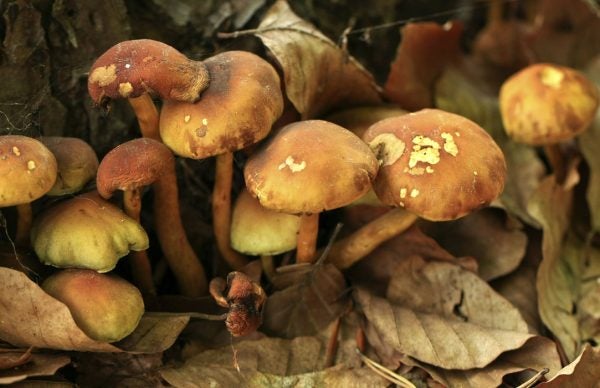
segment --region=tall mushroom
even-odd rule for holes
[[[240,51],[231,51],[219,54],[204,61],[210,77],[210,82],[201,99],[194,104],[166,100],[161,111],[160,120],[160,134],[165,144],[178,155],[195,159],[201,159],[216,155],[215,183],[212,196],[213,226],[218,247],[226,262],[234,269],[240,269],[247,263],[246,259],[230,247],[231,194],[233,167],[233,152],[255,143],[267,136],[273,124],[283,111],[283,101],[278,74],[269,63],[252,53]]]
[[[53,154],[39,141],[28,137],[17,135],[5,135],[0,137],[0,207],[16,206],[18,214],[17,229],[15,239],[16,244],[20,246],[28,246],[33,215],[30,203],[47,193],[54,185],[57,175],[57,162]]]
[[[189,296],[199,296],[207,291],[207,283],[204,269],[187,238],[181,220],[174,158],[170,150],[163,144],[155,140],[144,138],[139,138],[124,143],[109,152],[100,163],[97,176],[97,187],[101,197],[110,198],[115,190],[124,190],[124,206],[128,215],[139,220],[141,205],[140,191],[145,186],[152,184],[154,192],[154,217],[157,236],[166,259],[176,278],[183,294]],[[150,265],[147,256],[134,257],[135,272],[141,277],[137,280],[149,288],[152,284]]]

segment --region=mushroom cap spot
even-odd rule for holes
[[[204,91],[200,100],[193,104],[166,100],[161,110],[160,121],[161,138],[168,147],[180,156],[197,159],[201,159],[216,155],[241,149],[257,142],[267,136],[273,124],[283,112],[283,98],[280,88],[280,81],[276,71],[268,62],[250,52],[230,51],[216,55],[204,61],[211,78],[208,88]],[[181,122],[181,117],[190,116],[190,120]]]
[[[368,144],[375,154],[381,165],[389,165],[394,163],[397,159],[401,157],[405,150],[406,144],[401,140],[397,138],[394,134],[386,133],[379,135]]]
[[[133,91],[133,87],[130,82],[119,83],[119,94],[124,98],[126,98],[130,96],[130,95]]]
[[[99,162],[96,153],[90,145],[81,139],[70,137],[43,137],[39,140],[55,155],[58,171],[57,178],[55,183],[47,195],[52,196],[57,196],[75,193],[79,191],[91,180],[95,177]]]
[[[120,258],[128,254],[130,250],[142,250],[147,249],[149,244],[148,237],[142,226],[115,206],[99,197],[96,192],[83,194],[62,202],[44,211],[34,219],[31,235],[32,246],[37,255],[43,263],[62,268],[86,268],[101,272],[106,272],[112,270]]]
[[[600,100],[598,89],[595,84],[581,73],[571,68],[550,64],[536,64],[527,67],[515,74],[505,81],[500,90],[500,108],[504,127],[507,133],[514,141],[534,145],[544,145],[557,143],[574,137],[589,127],[595,116]]]
[[[453,134],[447,133],[442,133],[441,136],[444,140],[444,146],[443,144],[444,151],[453,156],[456,156],[458,153],[458,148],[456,144],[452,135]]]
[[[107,66],[100,66],[96,68],[90,73],[89,78],[89,83],[96,84],[101,87],[107,86],[113,82],[117,79],[116,68],[116,64],[111,64]]]
[[[394,164],[380,167],[379,172],[373,184],[374,190],[384,204],[392,206],[401,206],[423,218],[435,221],[449,220],[458,218],[493,201],[503,190],[506,173],[506,164],[501,150],[486,131],[470,120],[458,115],[435,109],[427,109],[406,115],[383,120],[371,126],[365,134],[364,139],[367,143],[384,133],[391,133],[413,147],[412,151],[404,153]],[[459,152],[452,156],[453,147],[448,151],[442,146],[447,143],[448,136],[443,134],[454,134],[459,131],[461,135],[454,137],[452,142]],[[478,171],[478,175],[474,176],[473,171]]]
[[[368,146],[351,132],[335,124],[319,120],[307,120],[288,125],[281,129],[279,133],[268,141],[248,159],[244,172],[246,185],[251,194],[259,199],[262,206],[271,209],[292,214],[315,213],[344,206],[364,195],[369,189],[378,168],[378,162]],[[289,156],[294,163],[305,163],[301,173],[294,173],[285,161]],[[280,169],[282,159],[286,165]]]
[[[243,190],[237,198],[233,208],[231,226],[231,242],[232,248],[245,254],[254,255],[274,255],[286,252],[296,248],[297,236],[300,224],[300,216],[278,212],[264,208],[247,190]]]
[[[57,177],[57,160],[46,146],[39,141],[28,137],[17,135],[5,135],[0,137],[0,207],[5,207],[29,203],[39,198],[48,192],[54,184]]]
[[[67,305],[78,327],[94,340],[105,342],[115,342],[129,335],[137,326],[144,312],[144,303],[140,292],[136,287],[124,280],[114,275],[100,274],[94,271],[81,269],[68,269],[57,272],[49,277],[43,282],[42,287],[48,294]]]

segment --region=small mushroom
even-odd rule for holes
[[[44,291],[67,306],[76,324],[86,335],[95,340],[103,342],[113,342],[121,340],[130,334],[137,326],[144,312],[144,302],[138,289],[124,280],[113,275],[101,274],[91,270],[77,269],[67,269],[55,273],[41,284]]]
[[[144,186],[152,184],[154,192],[154,209],[155,227],[160,244],[166,259],[176,278],[183,294],[189,296],[199,296],[207,291],[207,283],[204,269],[187,238],[181,220],[174,158],[170,150],[162,143],[148,138],[139,138],[124,143],[109,152],[103,159],[98,170],[97,179],[98,191],[103,198],[110,198],[115,190],[124,190],[124,207],[127,214],[139,222],[141,203],[140,192]],[[135,258],[135,265],[142,282],[148,287],[152,284],[149,262],[147,256]]]
[[[302,218],[298,238],[297,262],[312,262],[316,249],[316,236],[318,228],[318,217],[320,212],[345,206],[363,195],[368,191],[377,172],[378,163],[369,147],[359,138],[351,132],[335,124],[320,120],[308,120],[291,124],[283,128],[260,149],[249,158],[245,167],[244,174],[246,185],[250,193],[258,198],[262,206],[274,210],[291,214],[300,214]]]
[[[18,214],[17,227],[15,242],[18,246],[28,246],[32,220],[32,211],[30,203],[47,193],[54,185],[57,175],[57,160],[47,147],[39,141],[28,137],[17,135],[5,135],[0,137],[0,207],[16,206]]]
[[[231,195],[233,167],[233,152],[252,145],[267,136],[273,124],[283,111],[283,100],[279,77],[273,67],[263,59],[249,52],[231,51],[219,54],[204,61],[210,76],[210,82],[201,99],[195,103],[188,103],[166,100],[161,111],[160,120],[160,134],[165,144],[180,156],[196,159],[201,159],[216,155],[216,166],[215,181],[212,198],[213,220],[213,227],[219,251],[227,263],[234,269],[240,269],[247,263],[246,259],[230,247]]]

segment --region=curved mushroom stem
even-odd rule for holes
[[[165,257],[178,282],[181,291],[184,295],[194,297],[204,295],[207,290],[207,281],[204,269],[201,262],[189,242],[182,224],[181,219],[178,195],[178,190],[174,164],[168,168],[171,170],[153,183],[154,194],[154,213],[156,233]]]
[[[156,291],[153,280],[151,264],[146,250],[141,251],[131,251],[129,260],[134,283],[140,290],[143,294],[156,295]],[[132,190],[125,190],[123,197],[124,211],[129,216],[139,223],[140,223],[141,204],[141,194],[139,189]]]
[[[544,152],[552,169],[558,183],[564,183],[566,176],[566,163],[565,156],[559,144],[544,145]]]
[[[371,252],[382,243],[391,238],[407,230],[419,217],[402,209],[393,209],[380,217],[372,221],[345,238],[334,243],[326,259],[340,269],[344,269],[348,268]]]
[[[28,247],[30,243],[30,234],[32,223],[33,215],[31,206],[30,202],[25,204],[16,205],[17,215],[18,216],[17,220],[15,241],[15,245],[21,247]]]
[[[274,265],[273,256],[271,255],[261,255],[260,258],[262,266],[262,270],[263,270],[266,276],[269,281],[273,281],[272,280],[275,274],[275,269]]]
[[[145,93],[138,97],[127,98],[134,111],[143,137],[151,138],[158,141],[161,141],[159,130],[159,113],[152,99],[149,94]]]
[[[248,262],[246,258],[231,248],[230,235],[231,213],[231,198],[233,171],[233,153],[230,152],[216,156],[216,162],[215,183],[212,196],[213,228],[218,249],[223,258],[232,269],[239,270],[245,266]]]
[[[300,263],[311,263],[315,260],[316,247],[319,223],[319,213],[314,213],[316,214],[304,215],[301,216],[300,226],[298,233],[296,262]]]

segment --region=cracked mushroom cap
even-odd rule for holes
[[[96,192],[90,192],[62,202],[41,213],[34,221],[31,234],[32,245],[41,262],[57,267],[64,268],[70,267],[91,269],[100,272],[106,272],[112,270],[120,258],[128,254],[131,249],[137,251],[147,249],[149,244],[148,236],[140,224],[129,217],[118,208],[100,197]]]
[[[581,73],[571,68],[550,64],[536,64],[527,67],[509,78],[502,86],[500,92],[500,105],[503,123],[506,131],[511,138],[518,142],[534,145],[547,145],[570,139],[586,129],[594,119],[599,102],[599,94],[596,85]]]
[[[288,125],[283,128],[247,161],[244,172],[246,186],[251,193],[258,198],[263,207],[291,214],[310,214],[345,206],[363,195],[368,191],[377,172],[378,162],[368,146],[359,138],[351,132],[335,124],[319,120],[307,120]]]
[[[197,159],[201,159],[216,155],[241,149],[257,142],[267,136],[273,124],[283,112],[283,98],[281,93],[279,76],[269,63],[252,53],[240,51],[230,51],[216,55],[204,61],[210,75],[209,87],[204,91],[200,100],[193,104],[167,100],[162,107],[160,117],[160,134],[163,141],[171,150],[180,156]]]
[[[506,173],[506,166],[503,153],[488,133],[475,123],[461,116],[435,109],[425,109],[420,111],[397,117],[383,120],[370,127],[365,134],[364,139],[375,153],[381,164],[378,175],[373,185],[375,191],[382,202],[388,205],[403,207],[423,218],[434,221],[452,220],[461,217],[478,208],[485,206],[499,196],[503,189]]]
[[[124,280],[113,275],[101,274],[91,270],[77,269],[67,269],[58,272],[49,277],[43,282],[42,287],[46,293],[65,304],[69,309],[77,326],[87,335],[94,340],[105,342],[114,342],[122,339],[135,330],[144,312],[144,303],[140,292],[136,287]]]
[[[91,180],[95,177],[99,162],[95,152],[90,145],[81,139],[69,137],[43,137],[39,140],[52,152],[57,161],[58,170],[56,182],[47,195],[52,196],[57,196],[75,193],[79,191]]]
[[[234,250],[250,255],[275,255],[295,249],[297,244],[297,235],[300,224],[300,217],[293,215],[274,211],[261,206],[258,200],[250,195],[247,190],[243,190],[237,198],[232,212],[231,231],[231,245]]]
[[[57,175],[57,165],[56,158],[44,144],[32,138],[18,135],[5,135],[0,137],[0,207],[6,207],[29,203],[39,198],[48,192],[55,183]]]

